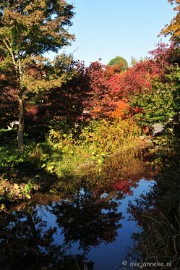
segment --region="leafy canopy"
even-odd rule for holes
[[[114,68],[115,69],[120,72],[126,70],[128,68],[128,64],[126,60],[122,57],[118,56],[114,57],[116,58],[111,59],[109,63],[108,62],[108,66],[110,66]]]
[[[166,25],[164,29],[161,32],[161,34],[167,35],[171,35],[171,40],[178,44],[180,43],[180,0],[168,0],[168,2],[175,5],[174,10],[177,12],[175,16],[168,25]]]
[[[51,1],[47,0],[22,1],[18,0],[14,1],[8,0],[10,1],[2,1],[0,5],[0,54],[1,58],[0,65],[0,73],[5,75],[7,82],[14,82],[13,86],[21,93],[28,89],[28,91],[53,87],[60,84],[60,74],[62,71],[59,64],[59,71],[58,69],[58,65],[60,61],[59,56],[56,61],[51,63],[48,59],[43,56],[44,53],[50,51],[56,52],[64,46],[68,45],[70,41],[74,39],[73,35],[69,34],[68,28],[71,24],[71,19],[73,15],[73,6],[67,3],[63,0],[55,0]]]
[[[71,19],[73,15],[72,9],[72,5],[67,4],[66,1],[60,0],[47,1],[43,0],[30,1],[26,0],[23,1],[19,0],[15,1],[3,1],[0,5],[1,12],[0,27],[1,49],[3,52],[3,47],[9,46],[15,54],[16,56],[21,58],[32,54],[39,55],[44,53],[50,50],[56,52],[63,46],[69,44],[69,40],[73,40],[73,36],[68,33],[68,29],[65,29],[65,26],[71,26]]]
[[[73,6],[69,4],[64,0],[35,0],[31,1],[27,0],[2,0],[0,6],[0,77],[4,76],[3,79],[3,85],[6,93],[10,86],[17,91],[17,98],[19,105],[19,118],[18,141],[19,149],[22,149],[24,125],[25,103],[27,96],[33,98],[34,93],[37,93],[41,90],[46,90],[51,88],[60,86],[66,78],[62,71],[61,58],[57,57],[53,63],[43,56],[45,52],[52,51],[56,53],[64,46],[68,45],[70,41],[74,39],[73,35],[69,34],[68,28],[71,24],[71,19],[73,15]]]
[[[179,102],[180,86],[179,88],[180,82],[180,69],[178,65],[175,65],[167,68],[167,73],[164,77],[164,81],[162,81],[158,78],[153,79],[152,84],[152,91],[148,93],[142,93],[139,95],[135,95],[131,100],[131,105],[133,106],[142,108],[142,112],[136,115],[136,119],[143,125],[148,125],[157,122],[166,123],[170,119],[179,116]]]

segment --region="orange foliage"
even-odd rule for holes
[[[101,106],[96,106],[98,107],[93,107],[95,108],[91,110],[91,115],[93,118],[100,114],[101,114],[101,113],[103,109]]]
[[[128,113],[130,109],[130,105],[128,103],[121,100],[120,100],[116,102],[114,102],[115,108],[115,110],[114,110],[110,112],[109,111],[109,116],[113,118],[120,118],[124,117]]]

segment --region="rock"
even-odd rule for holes
[[[157,133],[161,133],[164,129],[164,124],[162,123],[156,123],[152,124],[152,132],[153,136],[159,134]]]

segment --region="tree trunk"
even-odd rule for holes
[[[24,103],[22,98],[20,96],[19,98],[19,124],[17,138],[18,144],[18,148],[21,153],[22,153],[24,149],[23,147],[23,143],[24,129]]]

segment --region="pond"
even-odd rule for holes
[[[115,194],[111,197],[106,193],[102,194],[100,198],[96,198],[91,197],[89,192],[82,190],[77,194],[72,201],[63,201],[54,203],[49,206],[37,206],[36,208],[38,217],[46,224],[46,230],[51,227],[56,228],[56,232],[53,236],[55,244],[59,246],[66,245],[67,251],[66,256],[73,256],[74,259],[79,256],[86,257],[88,262],[92,262],[93,268],[95,270],[102,269],[106,270],[117,269],[122,269],[123,263],[127,258],[128,252],[133,246],[132,233],[136,233],[141,229],[134,220],[130,220],[131,215],[128,212],[128,203],[133,202],[142,194],[147,192],[155,182],[143,179],[142,179],[136,188],[131,188],[132,194],[125,196],[121,199],[115,198]]]
[[[113,191],[108,193],[104,193],[99,196],[95,196],[89,190],[83,189],[76,192],[73,197],[69,198],[46,205],[27,205],[26,208],[20,211],[14,211],[1,219],[1,230],[0,237],[1,259],[0,264],[2,269],[78,269],[109,270],[132,269],[128,255],[135,244],[132,239],[132,234],[140,231],[141,229],[134,220],[131,219],[131,215],[128,209],[129,202],[133,202],[148,191],[154,185],[154,181],[141,179],[135,187],[130,188],[129,194],[123,194],[118,191]]]
[[[131,255],[136,244],[132,236],[143,230],[138,224],[132,214],[133,205],[136,206],[136,201],[149,192],[154,185],[155,181],[151,180],[152,176],[143,155],[130,150],[130,152],[107,159],[106,163],[102,166],[100,171],[96,169],[97,174],[89,168],[87,174],[73,183],[72,180],[63,182],[56,183],[52,189],[61,189],[61,196],[56,196],[53,200],[51,194],[37,194],[36,199],[16,205],[5,214],[0,214],[0,269],[6,270],[15,269],[40,269],[87,270],[91,269],[96,270],[110,270],[133,269],[132,263],[133,259]]]

